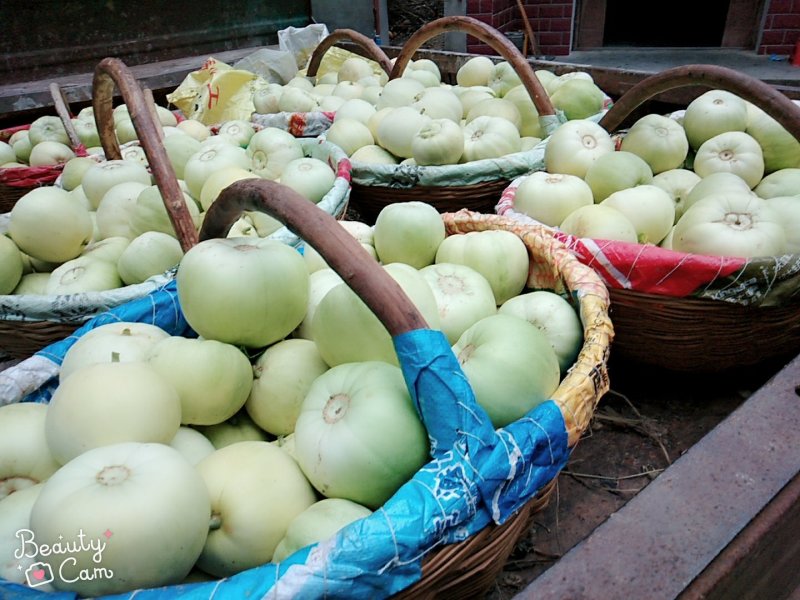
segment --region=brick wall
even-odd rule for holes
[[[561,0],[530,0],[524,5],[530,25],[534,33],[540,54],[553,55],[569,55],[571,40],[573,2]],[[524,25],[515,0],[468,0],[467,14],[483,21],[504,33],[524,30]],[[467,53],[495,54],[490,47],[472,36],[467,36]]]
[[[792,53],[796,42],[800,36],[800,0],[771,0],[765,19],[758,53],[769,55],[788,55]]]
[[[569,55],[572,40],[573,14],[573,2],[561,0],[528,0],[523,3],[538,46],[538,54],[557,56]],[[769,55],[790,55],[800,35],[800,0],[770,0],[762,31],[758,53]],[[467,15],[477,18],[504,33],[519,31],[524,31],[524,26],[515,0],[468,0]],[[467,53],[496,54],[490,47],[472,36],[467,36]]]

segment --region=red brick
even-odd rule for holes
[[[483,43],[473,46],[468,46],[467,48],[469,53],[475,54],[492,55],[496,54],[494,50],[489,46]]]
[[[567,31],[567,32],[571,31],[572,25],[572,20],[568,18],[563,18],[559,19],[551,19],[549,25],[549,31],[558,31],[562,32]]]
[[[785,45],[779,45],[775,46],[764,46],[765,54],[770,55],[790,55],[793,50],[793,46]]]
[[[527,5],[529,6],[525,6],[525,11],[529,19],[536,18],[538,18],[539,14],[539,6],[533,6]]]
[[[548,31],[549,20],[535,19],[529,21],[533,30],[537,35],[541,32]]]
[[[771,30],[765,31],[762,34],[761,44],[765,46],[770,45],[780,44],[784,42],[784,32],[780,30]]]
[[[497,13],[505,19],[505,22],[508,22],[516,16],[516,12],[511,10],[512,9],[505,9]]]
[[[480,13],[471,15],[474,18],[487,24],[491,25],[492,18],[492,14],[490,13]]]
[[[479,9],[476,13],[483,13],[490,14],[495,11],[493,11],[493,0],[478,0],[479,4]]]
[[[470,16],[476,13],[480,12],[479,7],[481,0],[467,0],[467,10],[466,14]]]
[[[793,5],[792,0],[771,0],[769,7],[769,14],[775,15],[776,14],[788,14],[792,13]]]
[[[776,15],[772,17],[772,29],[800,29],[800,14],[787,15]]]
[[[537,35],[537,41],[540,46],[559,45],[563,43],[562,39],[561,34],[556,32],[552,32],[540,31]]]
[[[562,7],[557,5],[546,5],[540,7],[540,17],[545,18],[558,18],[562,16]]]

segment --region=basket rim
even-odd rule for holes
[[[461,210],[455,217],[461,219],[461,226],[468,227],[482,223],[490,228],[501,225],[516,230],[525,229],[528,245],[537,259],[541,259],[555,271],[554,277],[565,275],[559,271],[567,264],[576,269],[568,278],[568,286],[592,288],[577,296],[583,314],[587,311],[592,317],[584,320],[584,328],[598,331],[599,337],[584,341],[583,348],[574,368],[566,375],[553,399],[563,415],[566,441],[571,448],[580,438],[579,430],[587,421],[608,384],[605,368],[608,350],[613,332],[610,321],[607,317],[607,290],[597,276],[576,260],[563,245],[545,231],[537,228],[522,228],[516,223],[495,215],[482,215]],[[526,512],[536,499],[536,495],[529,498],[520,499],[520,504],[503,523],[516,523],[507,529],[513,533],[499,535],[515,536],[514,527],[524,523]],[[435,545],[424,549],[423,556],[418,557],[429,565],[436,560],[436,551],[448,546]],[[471,552],[470,543],[480,544],[481,538],[470,537],[460,543],[459,550]],[[497,531],[490,522],[476,531]],[[605,314],[597,315],[591,312],[593,308],[599,308]],[[568,431],[570,419],[576,427],[572,432]],[[548,487],[556,478],[552,478],[539,492]],[[588,273],[588,282],[584,277]]]
[[[563,232],[560,228],[547,225],[515,209],[514,203],[516,192],[521,182],[532,173],[528,173],[513,179],[503,191],[495,207],[495,213],[522,223],[541,226],[548,229],[558,236],[571,247],[577,243],[589,242],[593,248],[589,250],[593,255],[608,248],[629,249],[631,254],[637,254],[647,247],[662,256],[670,258],[675,264],[690,264],[699,260],[711,262],[718,265],[719,271],[743,261],[749,265],[755,262],[773,265],[779,261],[800,262],[800,253],[788,253],[776,256],[765,256],[748,258],[698,254],[690,253],[654,245],[596,238],[584,238]],[[646,291],[627,286],[615,278],[603,275],[603,279],[610,288],[616,291],[636,292],[662,298],[700,299],[727,305],[742,305],[743,303],[729,297],[714,298],[707,296],[698,297],[693,295],[680,296]],[[800,302],[800,296],[796,295],[789,297],[788,304]]]

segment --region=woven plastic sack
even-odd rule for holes
[[[250,71],[235,69],[229,65],[210,56],[199,70],[190,73],[178,87],[166,97],[168,102],[178,107],[186,118],[195,119],[207,125],[238,119],[247,120],[254,111],[254,107],[252,99],[254,82],[257,76]]]
[[[296,137],[317,137],[323,135],[332,125],[335,114],[331,112],[320,111],[302,113],[292,112],[282,112],[269,114],[253,113],[250,118],[251,122],[260,127],[275,127],[287,131]]]
[[[396,188],[412,188],[418,186],[460,186],[499,180],[512,180],[519,175],[544,168],[544,145],[540,143],[530,150],[510,154],[499,158],[478,160],[456,165],[428,166],[406,164],[402,165],[366,164],[357,162],[353,163],[352,177],[354,182],[363,185]]]

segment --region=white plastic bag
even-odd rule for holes
[[[314,50],[320,42],[328,36],[329,32],[325,24],[313,24],[300,28],[296,28],[291,26],[278,31],[279,50],[288,51],[294,56],[298,70],[305,68]]]
[[[293,54],[287,51],[261,48],[234,63],[233,68],[252,72],[271,83],[286,84],[297,74],[298,70]]]

